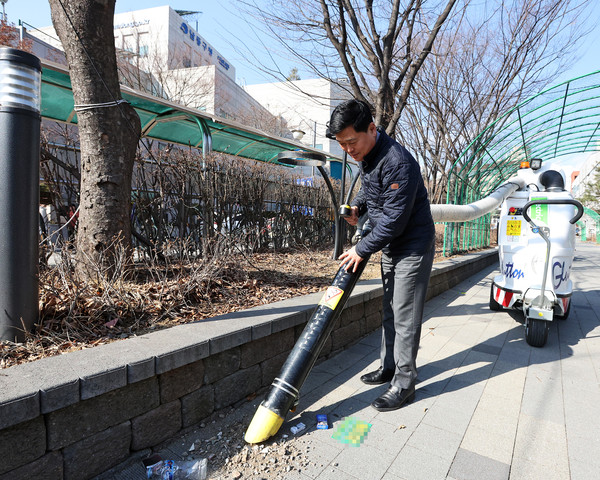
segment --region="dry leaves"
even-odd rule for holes
[[[122,339],[156,330],[320,291],[329,285],[338,268],[338,261],[331,259],[331,250],[324,249],[319,251],[296,250],[274,253],[259,253],[248,256],[230,255],[208,265],[199,264],[170,266],[162,269],[155,266],[136,267],[133,278],[128,280],[123,278],[105,284],[90,286],[77,284],[66,269],[54,268],[41,273],[40,280],[40,322],[24,343],[0,342],[0,369],[14,365]],[[362,279],[379,277],[378,256],[371,259]]]

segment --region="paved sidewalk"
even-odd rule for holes
[[[571,277],[575,285],[571,312],[567,321],[553,321],[546,347],[532,348],[525,342],[522,314],[489,311],[488,304],[491,281],[498,267],[492,266],[427,302],[419,358],[419,378],[415,402],[395,412],[379,413],[369,405],[386,387],[368,387],[358,380],[361,374],[378,367],[379,333],[370,336],[351,348],[314,368],[302,389],[298,414],[287,419],[282,428],[289,435],[289,427],[301,421],[308,426],[301,436],[310,446],[311,468],[286,474],[286,480],[330,479],[387,480],[439,479],[474,480],[534,479],[587,480],[600,477],[600,246],[579,244]],[[331,437],[341,421],[349,416],[371,424],[370,432],[359,447],[340,443]],[[316,413],[327,413],[332,427],[328,430],[316,430]],[[243,407],[253,409],[258,400]],[[177,442],[173,442],[173,453],[177,450]]]

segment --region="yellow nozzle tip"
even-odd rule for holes
[[[257,410],[247,430],[244,438],[246,442],[252,444],[264,442],[266,440],[277,432],[283,423],[284,419],[264,406],[260,405]]]

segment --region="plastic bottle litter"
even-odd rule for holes
[[[147,479],[152,480],[205,480],[207,477],[207,458],[197,460],[187,461],[162,460],[152,465],[146,467]]]
[[[299,423],[295,426],[290,427],[290,431],[294,434],[296,434],[301,431],[305,429],[306,427],[304,423]]]

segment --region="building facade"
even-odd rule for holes
[[[217,67],[219,71],[235,80],[235,68],[202,36],[180,15],[169,6],[162,6],[153,8],[118,14],[114,18],[115,46],[120,49],[137,55],[145,61],[146,70],[151,71],[155,69],[154,63],[165,65],[170,69],[186,68],[213,65]]]
[[[134,89],[219,116],[243,122],[260,129],[261,121],[268,126],[281,124],[281,119],[274,116],[235,82],[235,67],[175,10],[168,5],[118,14],[114,18],[114,34],[119,70],[122,83]],[[59,50],[63,49],[52,26],[39,29],[32,29],[28,32],[39,41]],[[36,54],[51,60],[49,53],[40,47]],[[270,133],[292,135],[287,131],[272,131],[264,129]]]
[[[323,78],[241,86],[236,83],[235,66],[209,42],[186,18],[185,12],[179,12],[166,5],[114,15],[114,35],[120,74],[122,83],[134,89],[247,125],[281,137],[294,138],[305,144],[336,155],[344,154],[336,142],[326,137],[327,123],[334,108],[343,101],[353,96],[342,80],[335,83]],[[38,56],[63,63],[62,47],[52,26],[39,29],[31,29],[28,33],[36,39]]]
[[[327,123],[335,107],[342,102],[352,97],[349,87],[347,89],[343,87],[343,81],[337,84],[325,79],[320,79],[299,80],[295,81],[249,85],[243,88],[249,93],[274,115],[283,117],[290,129],[302,143],[341,156],[343,152],[336,141],[326,137]]]

